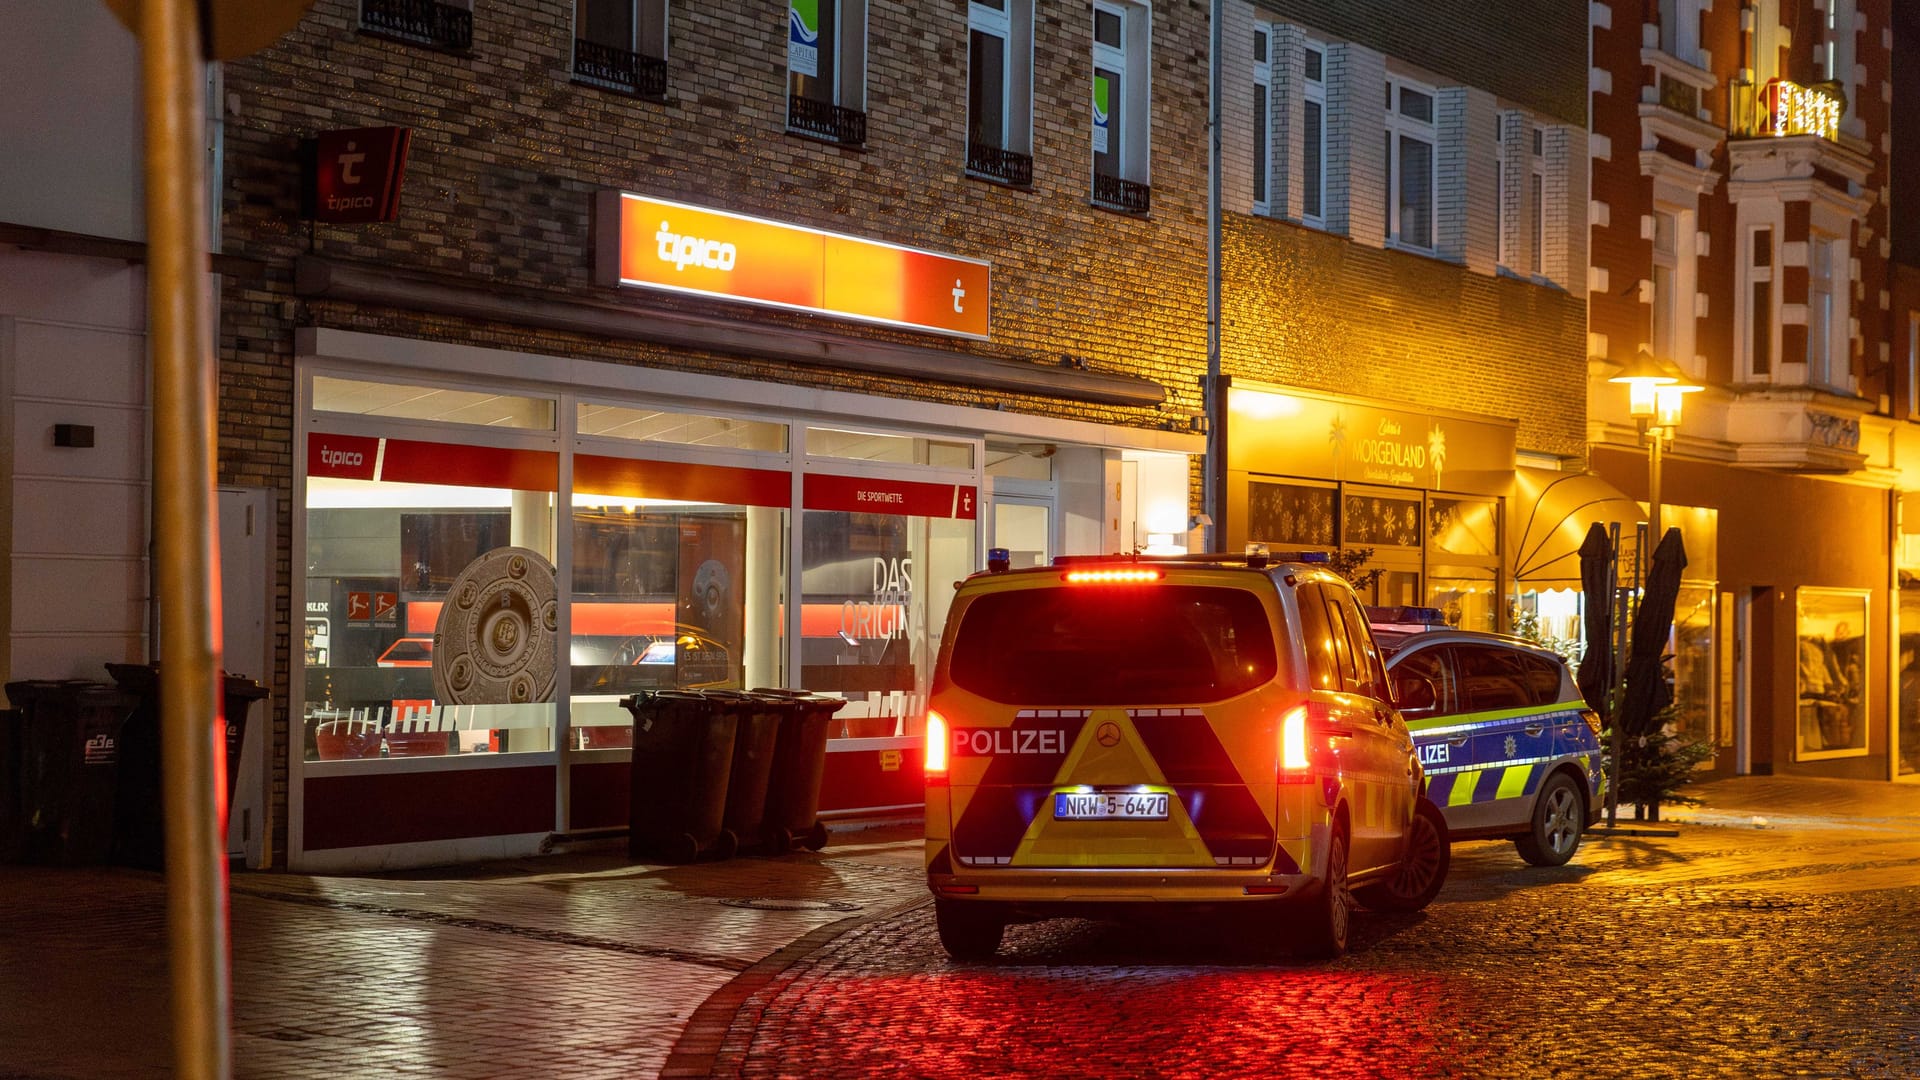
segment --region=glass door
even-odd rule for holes
[[[995,495],[988,502],[988,548],[1006,548],[1010,554],[1010,566],[1016,568],[1048,565],[1053,555],[1052,527],[1054,516],[1052,499],[1038,497]]]

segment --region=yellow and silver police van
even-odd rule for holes
[[[991,956],[1009,924],[1056,916],[1118,918],[1230,908],[1312,955],[1343,953],[1355,901],[1377,909],[1418,910],[1438,894],[1450,861],[1444,817],[1423,795],[1424,777],[1411,735],[1391,702],[1383,661],[1359,603],[1343,578],[1303,557],[1274,562],[1256,547],[1243,557],[1066,557],[1051,566],[1008,570],[1003,552],[990,552],[989,569],[958,583],[934,674],[926,731],[926,870],[943,945],[956,959]]]
[[[1452,839],[1511,839],[1526,863],[1548,867],[1565,864],[1579,848],[1584,830],[1599,819],[1606,789],[1599,717],[1583,699],[1565,662],[1553,651],[1519,637],[1448,628],[1438,610],[1421,608],[1367,609],[1403,716],[1414,737],[1428,780],[1428,794],[1445,815]]]

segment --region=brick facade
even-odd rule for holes
[[[1172,422],[1159,410],[1101,406],[809,366],[421,314],[404,309],[298,299],[292,262],[305,251],[466,288],[550,301],[612,301],[639,310],[677,310],[886,341],[926,344],[925,336],[689,299],[611,294],[591,284],[590,202],[594,190],[613,187],[993,262],[995,300],[991,343],[938,343],[962,355],[1057,365],[1064,354],[1165,385],[1180,423],[1196,409],[1205,350],[1206,12],[1163,2],[1152,11],[1151,213],[1134,217],[1089,206],[1091,13],[1084,5],[1036,4],[1032,190],[965,178],[966,5],[872,2],[868,21],[866,147],[853,150],[786,133],[785,19],[765,5],[672,5],[667,101],[642,100],[571,82],[572,2],[535,0],[479,5],[469,53],[440,52],[361,32],[353,0],[322,0],[294,31],[264,53],[226,65],[225,250],[266,264],[264,285],[228,287],[222,298],[220,480],[281,491],[276,746],[287,746],[288,589],[292,491],[293,329],[315,325],[910,398],[1156,428]],[[391,225],[315,228],[299,220],[298,142],[322,130],[386,125],[411,127],[414,139],[399,219]],[[273,754],[277,851],[285,851],[286,760]]]

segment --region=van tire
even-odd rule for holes
[[[1409,824],[1406,851],[1393,878],[1355,890],[1355,897],[1368,908],[1379,911],[1409,913],[1423,910],[1440,892],[1450,868],[1450,842],[1444,814],[1429,800],[1423,797],[1416,800],[1414,818]]]
[[[1538,867],[1555,867],[1565,864],[1579,848],[1585,817],[1584,801],[1574,781],[1565,772],[1556,772],[1549,777],[1537,795],[1528,831],[1515,839],[1516,849],[1525,862]]]
[[[1355,904],[1347,880],[1349,841],[1343,821],[1331,832],[1326,874],[1318,893],[1300,909],[1301,920],[1296,930],[1296,953],[1311,959],[1331,960],[1345,954]]]
[[[935,912],[939,938],[944,949],[954,960],[973,961],[989,959],[998,951],[1006,924],[996,913],[977,903],[956,902],[935,898]]]

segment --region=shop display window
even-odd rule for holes
[[[1869,591],[1803,587],[1796,591],[1797,708],[1797,760],[1865,755],[1867,749]]]
[[[714,501],[655,497],[575,489],[573,512],[572,632],[569,642],[572,683],[570,730],[575,750],[624,749],[632,747],[632,716],[619,702],[625,696],[656,690],[746,689],[784,685],[783,567],[788,517],[787,509],[729,502],[720,496],[737,470],[695,467],[680,472],[715,496]],[[605,473],[582,455],[578,471],[582,487],[637,489],[591,479]],[[790,486],[783,473],[765,485],[785,499]]]
[[[1429,570],[1424,605],[1438,609],[1444,614],[1448,627],[1490,632],[1498,629],[1497,623],[1498,571],[1492,567],[1435,565]],[[1548,643],[1550,647],[1559,647],[1553,643]]]
[[[808,427],[805,436],[805,452],[809,457],[832,458],[880,463],[921,465],[967,470],[975,467],[975,442],[832,428]]]
[[[580,435],[713,448],[754,451],[783,452],[787,449],[787,425],[781,423],[696,414],[688,414],[636,406],[582,403],[577,406],[578,431]]]
[[[553,431],[556,419],[556,406],[552,398],[525,396],[317,375],[312,380],[313,407],[316,411],[540,431]]]
[[[1332,486],[1262,481],[1249,481],[1247,500],[1247,534],[1249,539],[1282,548],[1331,548],[1335,543],[1336,490]]]
[[[1895,767],[1897,776],[1908,776],[1920,773],[1920,582],[1908,570],[1901,570],[1897,598],[1899,605],[1900,646],[1898,657],[1898,679],[1897,718],[1898,750]]]
[[[374,472],[368,458],[380,461],[394,481],[310,474],[306,492],[304,675],[305,757],[311,761],[551,751],[553,745],[554,619],[558,602],[551,570],[554,494],[549,490],[414,482],[402,476],[440,472],[471,449],[472,479],[510,473],[551,474],[552,454],[316,435],[310,455],[317,470]],[[443,654],[451,648],[469,660],[453,664]],[[436,683],[436,665],[450,682]]]
[[[1678,712],[1676,733],[1687,740],[1711,743],[1714,739],[1715,700],[1714,647],[1716,590],[1713,582],[1686,582],[1677,595],[1670,651],[1672,655],[1674,702]]]
[[[974,520],[810,509],[803,514],[800,587],[802,611],[801,687],[849,701],[836,715],[832,733],[837,737],[884,737],[923,734],[926,695],[953,591],[950,585],[975,569]]]
[[[1348,490],[1342,500],[1341,545],[1349,547],[1381,547],[1418,548],[1422,546],[1422,499],[1417,491],[1410,496]]]

